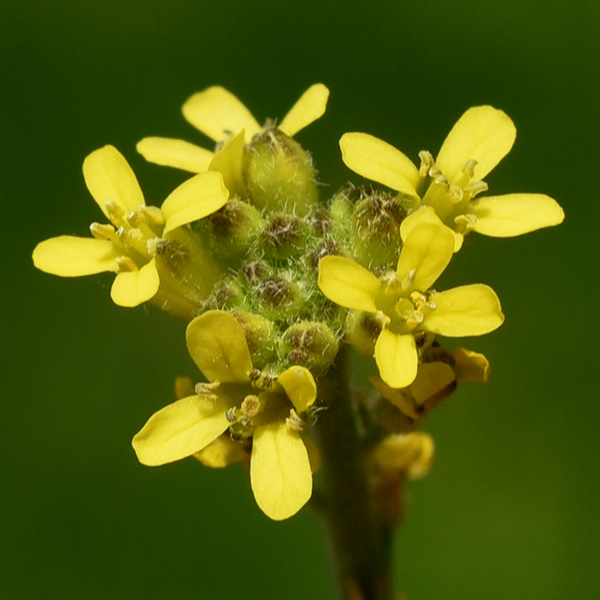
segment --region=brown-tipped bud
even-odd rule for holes
[[[271,128],[255,138],[247,148],[244,157],[244,171],[250,196],[255,204],[260,208],[275,212],[287,212],[302,216],[306,216],[318,201],[315,171],[309,154],[292,138],[275,128]]]
[[[348,316],[345,326],[346,339],[349,344],[354,347],[357,352],[364,355],[371,356],[374,354],[375,344],[383,326],[382,317],[376,314],[358,311],[351,311]]]
[[[218,258],[233,260],[243,257],[249,249],[262,225],[262,219],[259,211],[253,206],[238,199],[231,199],[222,208],[205,219],[203,225],[206,229],[211,249]]]
[[[306,244],[308,229],[306,222],[298,217],[291,214],[274,213],[268,217],[267,221],[259,236],[260,246],[264,252],[266,257],[276,259],[285,259],[301,253]]]
[[[280,354],[289,364],[302,366],[310,370],[312,374],[318,377],[324,375],[335,359],[339,346],[335,334],[327,325],[317,322],[300,322],[289,327],[284,333],[280,340],[279,349]]]
[[[277,338],[277,327],[273,322],[263,317],[244,310],[234,310],[233,314],[242,327],[244,332],[254,367],[261,370],[267,364],[274,359],[275,355],[274,342]]]
[[[302,295],[296,283],[289,278],[277,275],[273,275],[263,280],[256,290],[256,299],[261,311],[266,317],[276,321],[284,321],[301,312],[304,304]]]
[[[234,278],[227,278],[216,283],[213,288],[211,295],[206,303],[206,309],[226,310],[237,307],[243,304],[245,299],[244,293],[239,283]]]
[[[371,268],[396,266],[402,243],[400,232],[400,225],[407,214],[407,210],[397,195],[381,191],[374,192],[369,190],[363,190],[361,198],[356,205],[353,213],[351,222],[353,243],[353,251],[358,262]]]

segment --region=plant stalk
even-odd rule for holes
[[[365,460],[365,451],[362,446],[355,402],[351,393],[347,353],[342,350],[327,376],[320,380],[319,388],[328,408],[320,414],[316,426],[321,451],[324,503],[323,510],[329,533],[333,565],[336,571],[340,600],[393,600],[391,573],[391,552],[392,530],[379,517],[371,494]]]

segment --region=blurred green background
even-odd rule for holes
[[[259,119],[282,116],[306,87],[320,80],[332,89],[327,114],[297,137],[313,153],[328,193],[352,177],[340,160],[337,139],[347,130],[367,131],[396,145],[414,159],[424,147],[435,153],[452,125],[467,107],[488,102],[508,112],[519,129],[515,149],[487,179],[493,192],[544,192],[558,199],[568,215],[563,226],[499,242],[473,235],[446,277],[453,285],[481,281],[496,288],[508,319],[499,332],[466,342],[491,358],[494,378],[487,386],[465,385],[423,425],[437,440],[437,457],[430,477],[411,484],[407,520],[396,541],[396,580],[409,599],[590,599],[600,587],[598,447],[597,332],[599,188],[595,171],[600,161],[598,114],[600,106],[600,4],[595,0],[572,2],[553,0],[382,2],[306,0],[300,3],[271,1],[113,0],[3,1],[0,28],[2,205],[10,220],[2,236],[2,385],[0,485],[0,598],[254,599],[327,600],[332,593],[320,522],[307,510],[283,524],[270,522],[256,507],[243,469],[208,470],[190,460],[154,470],[138,465],[129,441],[151,413],[171,400],[174,376],[197,373],[182,344],[184,325],[153,310],[117,308],[109,299],[111,276],[68,280],[36,272],[29,257],[37,241],[63,233],[86,235],[88,224],[101,216],[84,186],[80,167],[86,154],[107,143],[115,144],[133,164],[149,203],[158,204],[185,175],[146,164],[135,152],[135,142],[146,135],[177,136],[200,143],[206,142],[180,115],[180,105],[192,93],[212,84],[223,84],[239,96]]]

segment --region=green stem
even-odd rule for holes
[[[349,373],[346,353],[341,351],[328,375],[319,382],[319,390],[328,408],[320,414],[316,426],[322,458],[322,469],[325,500],[324,513],[330,534],[332,555],[339,583],[339,597],[343,600],[392,600],[393,594],[390,572],[391,562],[391,529],[378,517],[370,492],[364,453],[361,443],[355,406],[350,388]]]

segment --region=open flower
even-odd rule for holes
[[[66,235],[49,239],[38,244],[33,253],[33,260],[36,267],[48,273],[66,277],[82,276],[108,271],[117,272],[111,291],[112,300],[120,306],[133,307],[153,298],[158,290],[160,281],[155,258],[156,249],[163,236],[181,226],[209,215],[223,206],[229,197],[220,173],[204,173],[190,179],[174,190],[159,208],[146,205],[136,177],[126,160],[114,146],[108,145],[91,153],[84,161],[83,171],[86,184],[92,196],[112,225],[93,223],[90,227],[93,238],[84,238]]]
[[[285,519],[296,513],[310,498],[312,491],[312,475],[307,448],[300,434],[305,425],[303,415],[316,400],[316,383],[308,370],[298,366],[289,367],[275,381],[263,382],[254,378],[252,361],[242,327],[231,314],[223,311],[209,311],[190,322],[186,334],[188,350],[196,364],[211,383],[197,385],[195,394],[172,403],[155,413],[132,441],[140,463],[154,467],[197,454],[229,429],[232,437],[243,440],[252,438],[250,469],[251,486],[257,503],[266,515],[275,520]]]
[[[483,284],[466,285],[439,293],[429,289],[447,266],[454,252],[454,236],[448,228],[432,223],[422,223],[415,226],[408,234],[400,255],[396,271],[380,279],[368,270],[350,259],[339,256],[326,256],[319,262],[319,286],[324,294],[334,302],[347,308],[375,313],[379,316],[382,327],[375,344],[374,355],[382,380],[392,388],[401,388],[410,385],[417,375],[418,355],[414,334],[422,331],[452,337],[482,335],[499,327],[504,319],[498,298],[491,288]]]
[[[425,151],[420,153],[421,163],[420,169],[400,151],[383,141],[366,133],[350,132],[341,137],[340,144],[345,164],[355,172],[413,198],[415,211],[403,222],[401,231],[403,240],[418,222],[441,222],[455,232],[455,251],[460,249],[465,234],[472,230],[492,237],[509,237],[523,234],[540,228],[560,224],[564,218],[564,211],[551,197],[541,194],[515,194],[475,197],[488,189],[483,179],[511,149],[516,136],[516,129],[511,119],[503,112],[490,106],[480,106],[468,109],[450,131],[435,161],[430,153]]]
[[[187,121],[221,146],[227,142],[236,141],[230,151],[236,149],[235,155],[239,154],[237,147],[241,148],[255,136],[274,124],[270,121],[262,128],[251,113],[237,97],[223,87],[213,86],[191,96],[183,106],[183,114]],[[137,149],[149,162],[181,169],[194,173],[199,173],[211,169],[223,171],[223,162],[228,162],[231,157],[221,156],[203,148],[179,139],[159,137],[146,137],[138,143]],[[324,114],[329,94],[329,90],[322,84],[313,84],[298,100],[276,128],[291,137]]]

